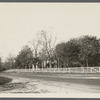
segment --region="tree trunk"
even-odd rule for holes
[[[49,67],[51,68],[52,67],[51,64],[51,60],[49,60]]]
[[[88,66],[88,58],[87,56],[86,63],[87,68]]]
[[[37,58],[37,50],[35,50],[35,58]]]

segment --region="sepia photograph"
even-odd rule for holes
[[[93,98],[100,97],[100,3],[0,3],[0,97],[14,97],[12,96],[23,97],[80,97],[91,97]]]

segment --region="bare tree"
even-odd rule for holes
[[[10,53],[7,58],[5,62],[4,63],[6,68],[8,69],[12,69],[16,66],[14,66],[15,62],[15,58],[14,55],[13,55]]]
[[[41,30],[39,33],[41,39],[39,40],[42,42],[40,42],[42,46],[41,48],[41,52],[42,56],[44,56],[49,62],[50,68],[51,66],[51,59],[54,55],[54,50],[56,42],[56,40],[57,38],[52,36],[52,34],[49,34],[47,31]]]
[[[49,62],[50,67],[51,65],[51,59],[54,55],[54,50],[56,41],[56,37],[53,37],[51,33],[50,35],[47,31],[42,30],[38,32],[37,31],[36,37],[30,41],[30,43],[32,47],[33,53],[35,58],[37,58],[41,59],[42,63],[43,62],[48,60]]]
[[[30,42],[33,47],[32,48],[35,59],[36,58],[38,57],[38,52],[39,46],[40,44],[38,39],[32,39]]]
[[[37,67],[37,64],[39,60],[39,54],[41,43],[40,39],[38,35],[38,33],[37,33],[35,38],[28,42],[32,45],[31,46],[33,54],[33,58],[34,62],[33,60],[34,64],[33,64],[36,70]]]

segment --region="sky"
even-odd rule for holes
[[[36,33],[41,30],[47,30],[51,31],[53,35],[57,37],[57,43],[64,41],[68,41],[69,39],[79,37],[83,35],[90,35],[97,36],[97,38],[100,38],[100,3],[96,4],[97,3],[0,3],[0,55],[4,60],[11,52],[13,55],[17,55],[20,50],[21,50],[23,46],[28,44],[28,40],[29,41],[34,38]]]

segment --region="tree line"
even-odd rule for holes
[[[36,68],[37,65],[39,68],[45,67],[44,62],[47,63],[48,60],[49,62],[49,67],[52,67],[52,62],[57,61],[57,65],[56,67],[66,68],[67,67],[91,67],[100,66],[100,39],[96,39],[98,38],[96,36],[92,36],[86,35],[76,38],[70,39],[70,40],[66,42],[62,42],[57,44],[56,43],[57,38],[52,36],[53,35],[49,34],[47,33],[49,32],[42,30],[37,33],[35,38],[29,41],[29,45],[24,46],[21,51],[20,51],[16,57],[14,57],[10,55],[5,62],[1,63],[0,62],[0,66],[7,69],[14,68],[32,68],[32,64]]]
[[[57,55],[60,60],[62,67],[80,67],[84,66],[85,67],[100,66],[100,39],[97,39],[96,36],[92,36],[87,35],[77,38],[72,39],[67,42],[60,43],[56,45],[55,52],[56,50]]]

